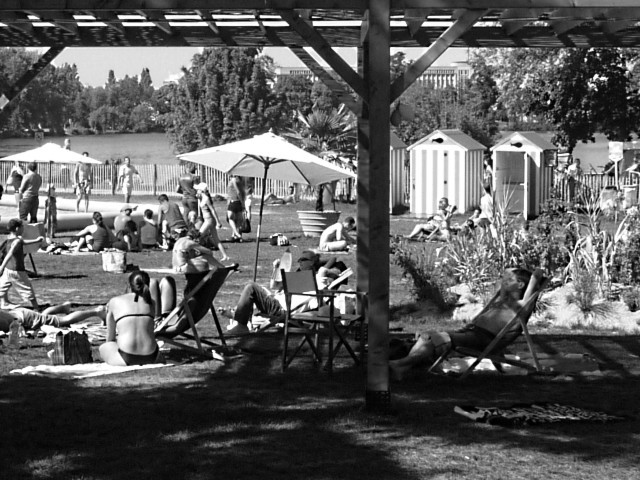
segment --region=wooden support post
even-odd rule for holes
[[[388,367],[389,345],[389,220],[388,207],[389,203],[390,87],[390,25],[389,20],[390,0],[371,0],[369,4],[369,18],[367,39],[362,46],[364,79],[367,90],[367,104],[359,121],[358,132],[358,199],[357,244],[358,290],[368,292],[368,361],[366,391],[366,408],[373,411],[387,411],[390,406],[390,396]]]

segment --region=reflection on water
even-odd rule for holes
[[[91,157],[103,161],[112,160],[129,156],[134,164],[172,164],[177,162],[173,149],[166,135],[162,133],[149,133],[145,134],[119,134],[97,135],[81,135],[65,137],[46,136],[43,141],[39,142],[33,138],[22,138],[0,139],[0,158],[31,149],[36,148],[44,143],[51,142],[62,146],[65,138],[71,138],[71,149],[80,153],[87,150]]]

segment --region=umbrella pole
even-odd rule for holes
[[[263,184],[262,187],[261,198],[259,214],[259,220],[256,235],[256,248],[254,266],[253,277],[253,281],[256,282],[257,273],[257,269],[259,254],[261,227],[263,212],[266,184],[268,173],[269,165],[265,163],[264,168]]]

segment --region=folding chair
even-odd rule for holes
[[[329,289],[319,290],[317,286],[314,272],[310,270],[294,272],[286,272],[281,270],[286,303],[286,311],[282,360],[282,372],[286,369],[294,358],[300,353],[304,344],[308,345],[317,363],[322,363],[319,341],[322,336],[328,337],[328,347],[327,370],[331,374],[333,366],[333,362],[340,348],[344,346],[356,365],[360,364],[363,350],[364,308],[360,309],[362,313],[350,314],[340,314],[335,307],[335,296],[345,292]],[[360,357],[356,354],[347,339],[348,332],[357,326],[360,328]],[[299,306],[313,299],[317,300],[318,308],[309,311],[299,312]],[[289,339],[291,335],[301,335],[301,339],[291,353],[289,347]],[[338,343],[333,345],[336,338]],[[310,297],[306,301],[303,297]]]
[[[474,361],[460,377],[462,379],[470,375],[480,362],[486,358],[492,361],[498,371],[503,372],[501,364],[507,364],[523,368],[531,372],[544,373],[534,349],[533,343],[527,327],[528,322],[535,308],[537,300],[542,290],[542,285],[523,306],[514,314],[514,318],[498,332],[496,336],[483,351],[476,350],[464,347],[457,347],[453,346],[439,357],[427,371],[433,372],[442,362],[454,354],[465,356],[475,357]],[[505,357],[505,351],[518,337],[523,334],[533,361],[533,365],[523,361]],[[490,301],[479,315],[491,308],[499,300],[500,292],[498,292]]]
[[[227,347],[223,332],[213,302],[219,290],[226,280],[229,274],[238,270],[238,263],[230,266],[208,271],[200,281],[193,282],[189,276],[183,299],[163,320],[156,325],[155,330],[156,338],[177,347],[193,353],[210,356],[202,345],[205,344],[211,347]],[[221,344],[203,339],[199,334],[195,324],[204,317],[209,310],[212,314]],[[183,337],[196,343],[196,348],[176,339],[175,337]],[[214,353],[214,358],[220,358]]]
[[[348,268],[343,272],[326,287],[329,290],[335,290],[341,285],[345,284],[348,279],[354,272],[352,268]],[[267,320],[255,329],[254,333],[264,333],[278,325],[283,323],[283,318],[267,318]],[[298,304],[294,310],[299,311],[306,307],[308,302],[305,302]],[[281,271],[283,270],[278,270],[278,282],[282,282]],[[308,301],[313,300],[310,297]],[[348,292],[350,294],[356,292]],[[339,292],[342,293],[347,293],[345,292]]]

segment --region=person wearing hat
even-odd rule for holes
[[[222,255],[221,261],[227,261],[229,258],[225,251],[224,247],[221,242],[217,233],[217,229],[223,228],[213,204],[213,202],[206,183],[202,182],[195,185],[196,195],[203,222],[199,229],[201,237],[209,236],[213,245],[216,245]]]
[[[280,284],[280,289],[274,293],[255,282],[251,282],[244,287],[233,314],[233,319],[237,324],[228,330],[228,335],[241,335],[249,333],[248,323],[253,317],[254,306],[261,315],[268,317],[272,323],[282,322],[286,314],[286,307],[285,296]],[[316,274],[316,280],[320,288],[327,286],[328,279],[337,277],[340,273],[339,263],[333,258],[323,262],[318,254],[310,250],[304,250],[298,259],[298,271],[313,270]],[[297,305],[291,306],[302,312],[316,307],[316,297],[302,297]],[[274,269],[280,268],[279,262],[274,264]],[[346,265],[342,264],[345,270]]]
[[[132,205],[128,204],[124,204],[120,210],[120,214],[114,218],[114,230],[116,234],[120,231],[124,229],[127,223],[132,220],[131,214],[132,216],[133,211],[137,209],[137,206]]]
[[[162,239],[162,245],[168,248],[172,248],[173,244],[178,237],[181,231],[186,231],[188,227],[183,215],[178,205],[170,200],[166,194],[162,194],[158,196],[159,207],[157,216],[158,218],[158,229]]]

